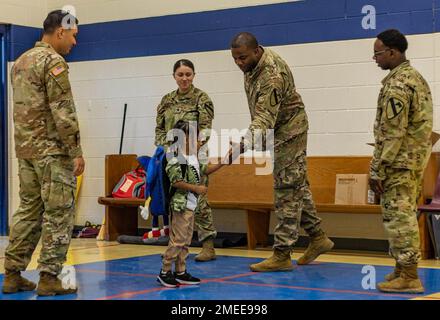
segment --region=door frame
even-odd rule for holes
[[[0,158],[1,156],[0,163],[0,236],[4,236],[8,235],[9,227],[9,221],[8,217],[9,213],[8,188],[9,184],[8,171],[8,162],[9,158],[8,147],[8,102],[7,98],[8,84],[7,70],[8,62],[8,37],[9,27],[8,25],[0,24]]]

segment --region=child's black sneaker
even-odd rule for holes
[[[197,278],[186,272],[180,274],[178,273],[174,273],[175,280],[180,284],[192,285],[196,285],[200,284],[200,279]]]
[[[157,281],[164,286],[170,288],[175,288],[179,286],[179,282],[176,281],[174,274],[170,271],[166,272],[167,273],[160,272],[159,276],[157,277]]]

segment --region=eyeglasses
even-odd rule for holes
[[[376,57],[386,52],[387,51],[391,50],[391,48],[387,48],[387,49],[380,51],[374,52],[373,59],[378,58]]]

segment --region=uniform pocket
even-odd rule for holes
[[[298,157],[289,163],[291,164],[284,165],[281,169],[275,169],[273,174],[275,181],[275,189],[284,189],[299,188],[303,187],[306,183],[306,173],[307,171],[305,157]]]
[[[63,93],[66,93],[71,90],[71,87],[67,72],[64,73],[66,74],[55,77],[53,78],[60,87]]]
[[[74,194],[76,187],[76,182],[72,170],[64,167],[62,167],[57,164],[51,164],[51,174],[50,191],[48,201],[49,208],[54,210],[63,209],[69,209],[74,207]]]

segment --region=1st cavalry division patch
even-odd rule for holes
[[[403,111],[404,107],[404,103],[400,100],[396,98],[390,98],[388,101],[386,111],[388,120],[394,119],[396,117]]]

